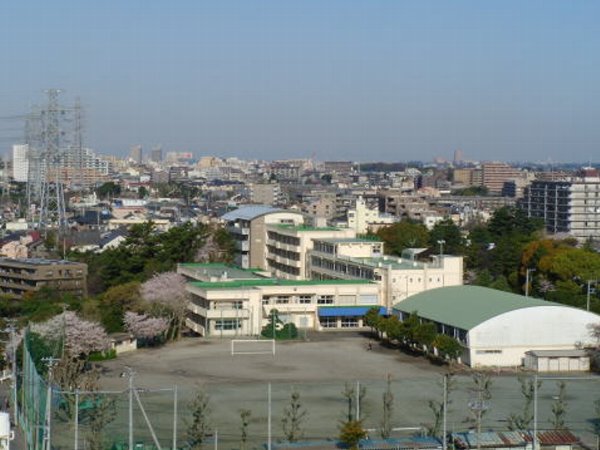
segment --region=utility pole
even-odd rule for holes
[[[530,276],[530,273],[536,271],[536,269],[531,268],[527,268],[529,269],[526,269],[526,279],[525,292],[525,296],[528,297],[529,295]]]

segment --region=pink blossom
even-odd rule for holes
[[[137,338],[147,338],[149,339],[157,337],[163,334],[167,331],[169,324],[167,320],[163,318],[152,317],[145,314],[138,314],[134,312],[125,312],[124,319],[126,330]]]
[[[109,344],[108,336],[102,326],[97,323],[81,319],[74,312],[66,311],[43,323],[33,325],[32,330],[46,339],[58,342],[64,338],[64,350],[74,356],[78,356],[82,354],[88,354],[92,352],[105,350]]]

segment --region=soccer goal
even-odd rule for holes
[[[276,349],[276,344],[274,339],[233,339],[231,342],[231,355],[247,355],[270,354],[275,355]]]

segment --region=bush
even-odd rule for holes
[[[105,351],[99,352],[91,352],[87,360],[96,362],[114,359],[118,356],[115,349],[110,349]]]

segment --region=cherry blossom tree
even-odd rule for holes
[[[151,317],[145,314],[140,314],[133,312],[126,312],[124,316],[124,321],[126,329],[135,337],[139,339],[154,339],[166,333],[169,327],[169,322],[164,318]]]
[[[168,319],[170,327],[170,339],[174,340],[179,338],[181,334],[186,314],[189,301],[189,295],[186,289],[186,279],[181,275],[174,272],[165,272],[156,275],[141,285],[140,292],[142,297],[150,306],[152,311],[158,315]]]
[[[82,355],[88,355],[93,352],[105,350],[109,344],[108,336],[101,325],[97,323],[81,319],[73,311],[66,311],[45,322],[33,325],[32,330],[46,339],[55,342],[63,342],[65,354],[67,353],[72,357],[78,357]]]

